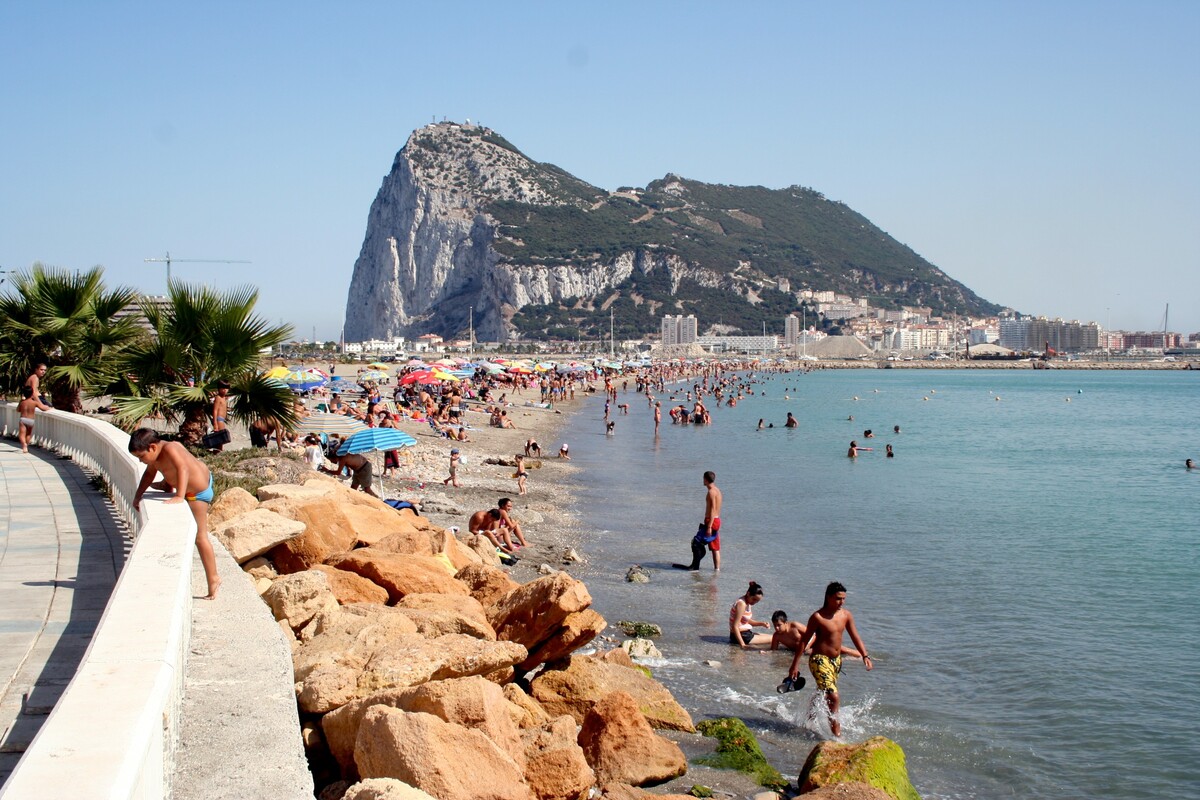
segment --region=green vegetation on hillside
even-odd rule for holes
[[[793,289],[831,290],[854,296],[868,296],[875,307],[928,306],[935,312],[994,313],[999,307],[978,297],[844,204],[830,201],[811,189],[793,186],[783,190],[715,185],[671,178],[652,182],[638,201],[615,194],[592,210],[578,205],[545,207],[507,201],[490,204],[488,210],[499,222],[496,250],[514,262],[552,265],[607,263],[623,253],[673,254],[696,266],[727,274],[746,267],[761,280],[785,278]],[[635,336],[654,330],[662,313],[697,313],[706,325],[721,321],[748,333],[759,332],[763,320],[776,329],[784,315],[798,309],[792,294],[752,286],[764,302],[753,305],[738,293],[681,282],[674,297],[657,275],[635,275],[615,290],[621,295],[614,303],[622,335]],[[524,307],[513,322],[525,336],[592,335],[607,330],[607,312],[597,315],[592,308],[565,301],[552,307]],[[649,304],[634,304],[633,295],[665,304],[668,310],[651,313]]]

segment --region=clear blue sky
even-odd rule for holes
[[[1200,8],[1198,2],[1102,2],[460,3],[24,3],[0,3],[0,269],[24,269],[36,260],[73,269],[103,264],[109,281],[161,294],[165,273],[145,257],[248,259],[252,265],[176,264],[174,275],[224,287],[250,282],[260,286],[263,315],[294,323],[299,337],[336,338],[371,200],[411,130],[442,116],[490,125],[536,160],[549,161],[603,188],[644,184],[669,172],[708,182],[811,187],[849,205],[987,299],[1031,313],[1091,320],[1117,328],[1157,329],[1170,301],[1172,330],[1200,331]]]

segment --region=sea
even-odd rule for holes
[[[875,669],[848,660],[840,681],[845,741],[883,735],[902,745],[912,781],[924,798],[1200,798],[1200,470],[1185,470],[1185,457],[1200,458],[1200,372],[860,369],[755,376],[754,393],[732,408],[714,409],[712,426],[672,426],[664,411],[685,398],[683,384],[661,393],[665,420],[656,438],[648,403],[628,385],[612,436],[605,434],[602,397],[589,398],[563,429],[578,473],[578,508],[584,527],[582,576],[607,620],[647,620],[662,626],[661,658],[648,664],[695,718],[739,716],[756,732],[770,759],[793,783],[812,745],[830,736],[811,688],[779,695],[791,653],[744,652],[728,643],[728,610],[753,579],[766,589],[754,615],[766,621],[777,608],[802,623],[821,604],[827,583],[840,580]],[[723,495],[721,572],[713,572],[710,556],[698,573],[672,569],[672,563],[690,561],[689,540],[704,515],[703,471],[714,470]],[[650,571],[650,583],[626,583],[626,570],[637,563]],[[872,450],[847,458],[850,440]],[[782,428],[789,410],[801,422],[796,430]]]

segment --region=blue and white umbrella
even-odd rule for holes
[[[394,428],[369,428],[352,435],[344,441],[337,451],[337,455],[358,454],[376,451],[389,451],[416,445],[416,440],[408,434]]]

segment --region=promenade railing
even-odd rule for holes
[[[168,797],[179,720],[192,614],[191,569],[195,524],[186,504],[143,503],[139,513],[132,509],[133,495],[144,468],[127,451],[128,435],[108,423],[84,416],[54,411],[36,415],[35,442],[93,471],[106,482],[113,504],[132,532],[135,541],[91,642],[72,681],[0,791],[2,800],[85,796],[137,800]],[[15,404],[0,404],[0,418],[5,434],[16,434],[18,421]]]

